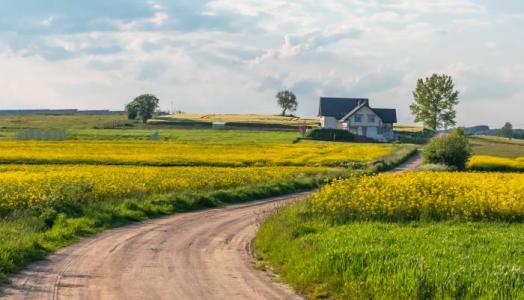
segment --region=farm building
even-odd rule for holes
[[[376,108],[369,107],[369,99],[361,98],[335,98],[321,97],[320,101],[318,117],[320,118],[321,126],[325,128],[335,128],[347,130],[354,134],[378,140],[389,140],[394,139],[393,124],[397,122],[396,109]]]

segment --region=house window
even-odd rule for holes
[[[355,120],[355,122],[362,122],[362,115],[358,114],[356,114],[354,118]]]
[[[384,132],[384,128],[382,126],[378,126],[380,127],[377,127],[377,134],[383,134]]]
[[[368,115],[368,123],[375,123],[375,116],[373,115]]]

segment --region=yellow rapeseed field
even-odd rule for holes
[[[348,179],[338,180],[319,191],[312,198],[312,209],[325,212],[344,219],[387,220],[441,220],[452,219],[475,220],[487,219],[500,220],[509,220],[524,219],[524,174],[498,173],[462,173],[430,172],[413,172],[401,174],[382,174],[374,176],[355,176]]]
[[[376,144],[352,144],[317,142],[303,142],[295,144],[239,144],[234,146],[223,144],[207,144],[148,141],[65,141],[56,142],[46,141],[0,141],[0,162],[35,163],[58,163],[121,164],[176,165],[249,166],[294,165],[300,166],[335,165],[346,162],[363,162],[373,160],[388,154],[399,146]]]
[[[307,176],[327,174],[332,169],[317,167],[259,167],[231,168],[209,167],[156,167],[134,166],[103,166],[81,165],[2,165],[0,169],[0,209],[30,208],[37,205],[44,206],[51,202],[66,201],[82,202],[138,196],[153,193],[161,193],[177,191],[208,190],[243,186],[257,184],[286,182]]]
[[[468,164],[468,168],[475,170],[483,170],[487,171],[494,170],[503,170],[524,171],[524,157],[515,158],[515,159],[501,157],[481,155],[475,155],[469,160]]]

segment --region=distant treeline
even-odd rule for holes
[[[463,128],[466,135],[478,135],[499,136],[504,136],[504,135],[501,129],[491,129],[489,126],[485,125],[481,125],[477,126]],[[524,139],[524,129],[513,129],[512,132],[512,137],[516,139]]]
[[[26,115],[37,114],[60,115],[74,114],[87,115],[102,115],[123,114],[124,111],[98,110],[89,110],[67,109],[21,109],[17,110],[13,109],[11,110],[0,110],[0,115]]]

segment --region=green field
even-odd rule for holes
[[[501,137],[481,136],[471,136],[470,139],[470,143],[472,147],[474,155],[479,155],[498,156],[502,157],[515,158],[524,156],[524,141],[522,140],[502,138]]]
[[[257,237],[256,245],[260,258],[271,262],[277,269],[280,275],[297,290],[314,299],[326,298],[347,299],[522,299],[524,295],[524,250],[521,246],[524,241],[524,224],[488,223],[401,223],[359,222],[340,225],[329,224],[320,217],[311,216],[295,207],[287,207],[267,221]]]

